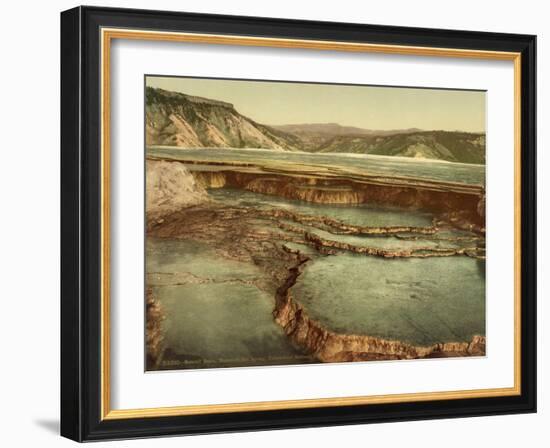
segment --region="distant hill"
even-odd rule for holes
[[[306,137],[311,136],[325,136],[350,135],[387,135],[403,133],[408,133],[420,131],[420,129],[416,128],[389,130],[374,130],[348,126],[343,126],[337,123],[306,123],[302,124],[293,124],[272,126],[275,128],[287,132]]]
[[[421,158],[442,160],[454,162],[485,164],[485,134],[439,131],[416,131],[414,132],[403,132],[387,135],[344,135],[331,137],[319,144],[315,152],[332,153],[352,153]]]
[[[146,92],[146,144],[177,146],[184,148],[211,147],[244,148],[260,148],[284,151],[302,151],[328,153],[346,153],[369,154],[434,159],[455,162],[483,164],[485,160],[485,134],[477,133],[438,131],[428,131],[417,129],[373,130],[341,125],[334,123],[312,123],[271,126],[261,124],[240,114],[230,103],[147,87]]]

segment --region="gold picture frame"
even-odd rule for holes
[[[94,8],[78,8],[63,13],[63,25],[67,36],[77,33],[81,39],[93,39],[97,53],[93,58],[97,65],[99,83],[96,91],[100,121],[97,139],[99,143],[98,190],[99,249],[97,263],[99,276],[97,333],[99,337],[97,366],[99,370],[96,385],[99,389],[98,403],[84,412],[88,421],[96,421],[96,426],[87,425],[87,435],[82,432],[85,422],[64,416],[61,430],[69,437],[82,440],[131,436],[133,432],[128,427],[129,422],[146,420],[150,422],[144,434],[164,433],[156,422],[163,418],[181,419],[183,429],[189,416],[233,415],[233,419],[244,413],[260,413],[268,411],[301,411],[327,408],[328,413],[338,413],[338,408],[360,407],[363,411],[367,406],[406,403],[416,403],[422,410],[422,403],[444,401],[451,406],[453,401],[479,399],[507,400],[518,408],[527,401],[533,410],[533,389],[531,364],[535,362],[532,350],[524,351],[527,344],[525,322],[534,322],[532,312],[525,302],[534,298],[525,296],[525,269],[532,270],[532,264],[526,267],[525,260],[534,261],[531,244],[526,245],[522,227],[534,206],[526,197],[525,186],[533,181],[525,176],[532,168],[533,162],[528,154],[534,153],[534,144],[525,131],[531,129],[533,117],[531,95],[534,90],[532,65],[534,40],[532,36],[507,35],[501,38],[501,49],[491,48],[490,35],[463,35],[459,32],[438,33],[432,30],[421,30],[434,46],[423,43],[406,44],[412,37],[392,38],[388,29],[371,30],[365,25],[365,41],[329,40],[316,37],[277,37],[276,32],[270,31],[268,36],[251,35],[243,24],[243,34],[229,34],[214,17],[209,26],[217,32],[199,32],[193,24],[198,17],[156,12],[142,13],[145,21],[132,25],[134,18],[129,11]],[[514,387],[501,388],[385,395],[256,402],[208,405],[186,405],[170,407],[131,409],[112,409],[111,404],[111,351],[110,256],[111,236],[110,232],[111,120],[111,45],[116,40],[128,40],[197,43],[203,44],[355,52],[511,61],[514,67],[514,211],[514,258]],[[67,79],[82,71],[82,50],[77,41],[67,43],[66,72],[61,74]],[[299,34],[300,24],[257,19],[258,23],[282,28],[278,32],[284,36],[291,27]],[[319,28],[346,34],[345,25],[319,24]],[[76,95],[80,99],[84,81],[80,78],[76,92],[74,86],[68,87],[66,95]],[[73,397],[76,385],[72,384],[66,391],[83,409],[88,405],[80,398]],[[167,23],[180,18],[182,30],[174,31]],[[78,362],[72,354],[63,360],[66,369]],[[67,127],[86,126],[86,121],[81,117],[79,122],[64,123]],[[201,423],[190,430],[181,430],[174,433],[201,432]],[[368,41],[374,36],[385,38],[386,42]],[[155,24],[154,31],[142,25],[148,21]],[[86,31],[77,24],[84,22],[91,24]],[[66,353],[83,350],[81,346],[72,347]],[[67,251],[79,250],[72,247],[74,241],[67,243]],[[534,225],[528,217],[529,227],[524,232],[532,231]],[[67,314],[74,313],[73,307],[66,305]],[[97,388],[88,385],[85,395]],[[83,327],[71,327],[72,331],[81,332]],[[66,142],[61,151],[71,151]],[[166,20],[166,30],[158,26]],[[468,41],[468,46],[452,46]],[[477,48],[472,48],[471,39],[476,41]],[[86,387],[79,376],[80,387]],[[64,316],[64,325],[71,325]],[[200,16],[208,22],[209,16]],[[67,216],[76,211],[66,211]],[[65,105],[66,114],[71,110]],[[65,301],[76,299],[64,297]],[[241,426],[245,429],[255,426]]]

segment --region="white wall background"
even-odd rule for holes
[[[59,45],[59,12],[79,4],[71,1],[58,0],[49,2],[13,1],[2,4],[0,92],[0,109],[2,164],[0,187],[2,214],[0,221],[0,254],[2,266],[2,309],[0,324],[2,356],[0,366],[0,440],[4,446],[68,446],[73,442],[58,437],[59,391]],[[348,442],[372,446],[472,447],[495,446],[502,448],[522,445],[538,447],[547,446],[550,435],[550,395],[544,377],[548,370],[548,356],[542,357],[550,338],[550,332],[542,329],[541,322],[550,319],[544,300],[548,294],[550,273],[544,253],[550,251],[550,238],[541,231],[549,222],[550,206],[543,207],[550,182],[547,172],[550,161],[544,150],[550,103],[549,91],[545,81],[549,76],[550,55],[546,39],[550,39],[549,12],[545,2],[532,0],[514,1],[479,1],[443,2],[439,0],[397,0],[384,2],[344,0],[336,2],[281,0],[266,2],[250,0],[155,0],[112,1],[86,2],[96,5],[303,19],[357,22],[379,24],[538,34],[538,90],[539,298],[539,413],[534,415],[493,417],[250,433],[118,442],[109,446],[154,447],[185,445],[192,447],[224,446],[228,447],[285,446],[289,447],[302,445],[333,446]]]

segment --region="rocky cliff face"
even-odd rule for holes
[[[208,197],[204,188],[196,182],[194,178],[183,164],[176,162],[170,162],[158,160],[146,160],[146,213],[148,222],[158,220],[167,215],[183,208],[198,204],[207,201]]]
[[[146,363],[148,369],[153,369],[161,359],[163,350],[163,339],[162,322],[164,319],[164,315],[160,303],[153,295],[151,288],[147,288],[146,295],[146,328],[145,332],[146,340]]]
[[[423,131],[415,128],[378,131],[329,123],[297,125],[267,126],[242,115],[230,103],[147,87],[146,92],[146,145],[162,145],[189,148],[214,147],[219,148],[259,148],[286,151],[296,151],[369,154],[443,160],[454,162],[484,164],[485,160],[485,134],[477,133],[434,131]]]
[[[295,146],[295,137],[285,133],[257,123],[250,119],[238,113],[231,104],[148,87],[146,91],[146,145],[161,145],[198,148],[203,147],[260,148],[278,150],[292,150]]]
[[[437,213],[447,212],[455,214],[448,220],[464,221],[465,225],[484,226],[484,215],[479,214],[479,203],[484,192],[482,187],[476,186],[458,185],[424,181],[399,181],[395,183],[388,179],[370,178],[355,179],[341,177],[322,178],[309,175],[301,175],[294,173],[254,172],[228,167],[228,170],[198,171],[191,171],[198,184],[206,188],[219,188],[226,187],[243,189],[254,192],[310,202],[329,204],[355,204],[366,203],[426,210]]]

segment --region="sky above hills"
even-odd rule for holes
[[[416,128],[428,130],[439,130],[477,132],[485,132],[486,94],[481,91],[449,90],[417,88],[297,83],[169,77],[155,77],[148,76],[145,81],[147,86],[229,102],[242,114],[260,123],[272,125],[311,123],[338,123],[342,125],[381,130]]]

